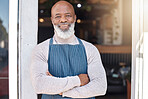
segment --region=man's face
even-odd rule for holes
[[[56,5],[54,8],[53,6],[51,18],[53,25],[57,25],[62,31],[66,31],[70,29],[68,28],[72,25],[71,24],[75,22],[76,18],[76,16],[72,7],[68,5],[65,4],[61,5],[63,4],[60,4]]]

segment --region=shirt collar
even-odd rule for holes
[[[55,34],[54,33],[53,39],[56,44],[70,44],[77,43],[77,40],[75,35],[73,35],[69,38],[67,39],[63,39],[59,37]]]

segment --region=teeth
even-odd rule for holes
[[[69,25],[61,25],[61,27],[67,27]]]
[[[68,26],[66,23],[65,25],[61,25],[64,26]]]

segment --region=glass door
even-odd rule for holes
[[[9,85],[8,81],[9,83],[8,68],[8,37],[9,33],[8,29],[9,21],[9,0],[0,0],[0,99],[8,99],[9,97]]]

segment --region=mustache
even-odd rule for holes
[[[71,26],[71,24],[66,22],[64,23],[60,23],[56,26],[65,25]]]

